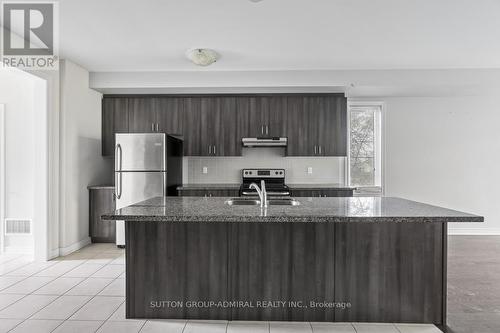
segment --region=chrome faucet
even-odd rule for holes
[[[259,186],[255,183],[251,183],[249,187],[251,190],[252,188],[255,189],[257,191],[260,201],[261,208],[269,206],[268,205],[267,194],[264,180],[261,180],[261,185],[260,189]]]

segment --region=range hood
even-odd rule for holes
[[[245,147],[286,147],[287,145],[287,138],[285,137],[255,137],[253,138],[243,138],[242,141],[242,145]]]

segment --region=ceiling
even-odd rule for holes
[[[266,0],[256,3],[246,0],[105,0],[60,0],[60,56],[73,60],[92,72],[111,71],[222,71],[324,69],[385,69],[500,68],[500,0],[334,0]],[[202,68],[191,64],[185,57],[186,50],[195,47],[214,48],[221,56],[220,60],[210,67]]]

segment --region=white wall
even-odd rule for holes
[[[5,133],[0,133],[0,135],[5,135],[5,218],[31,219],[35,225],[37,221],[34,215],[35,187],[35,156],[34,113],[36,108],[35,101],[35,91],[36,83],[39,79],[21,71],[8,69],[0,69],[0,103],[5,105]],[[4,245],[6,251],[33,253],[33,236],[22,236],[6,236]]]
[[[89,73],[81,67],[65,59],[60,65],[60,84],[61,90],[60,117],[60,205],[59,254],[63,255],[72,252],[89,243],[88,194],[87,186],[92,184],[107,183],[112,177],[112,161],[101,158],[101,94],[89,88]]]
[[[385,131],[386,138],[385,145],[385,194],[389,196],[397,196],[464,211],[484,215],[486,222],[481,224],[450,224],[450,233],[500,233],[500,196],[499,192],[500,184],[500,96],[483,96],[479,97],[412,97],[386,98]]]

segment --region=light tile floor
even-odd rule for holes
[[[67,256],[43,263],[35,262],[23,256],[15,255],[0,255],[0,332],[28,332],[32,333],[53,332],[63,333],[67,332],[84,333],[90,332],[171,333],[286,333],[437,333],[441,332],[432,325],[369,324],[347,323],[306,323],[268,322],[157,320],[125,320],[125,269],[124,250],[118,249],[112,244],[93,244]]]

